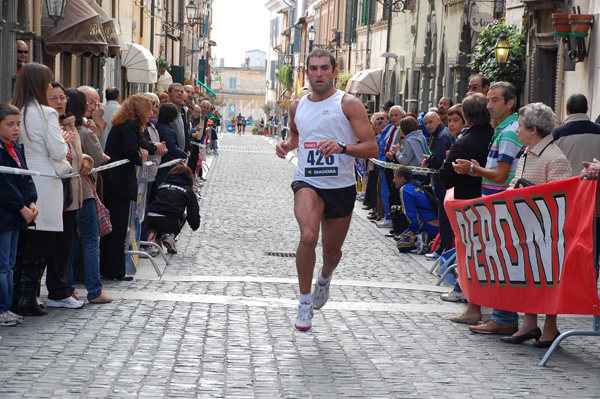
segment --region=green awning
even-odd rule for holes
[[[203,87],[216,96],[218,95],[203,83],[200,80],[196,79],[197,82],[203,86]]]

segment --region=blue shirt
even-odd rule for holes
[[[409,224],[408,229],[414,232],[420,232],[420,225],[424,222],[438,219],[437,215],[433,212],[431,203],[421,186],[408,182],[402,186],[399,191],[402,209],[408,220]]]

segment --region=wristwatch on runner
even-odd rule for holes
[[[342,149],[341,153],[343,154],[345,153],[347,148],[345,143],[341,142],[336,143],[342,148]]]

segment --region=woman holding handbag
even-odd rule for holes
[[[555,115],[551,108],[542,103],[533,103],[522,107],[519,111],[518,127],[516,131],[520,142],[528,146],[525,153],[519,160],[514,178],[510,182],[510,189],[514,189],[520,180],[528,185],[542,184],[572,177],[572,169],[569,161],[562,151],[554,144],[551,132],[555,125]],[[528,340],[535,339],[533,346],[539,348],[549,348],[560,334],[557,324],[557,315],[546,315],[542,331],[537,325],[538,314],[525,313],[520,329],[511,336],[499,338],[504,342],[512,344],[520,344]]]
[[[100,239],[100,274],[105,277],[122,281],[131,281],[132,277],[126,275],[125,254],[125,246],[129,215],[130,203],[137,199],[138,189],[135,166],[141,166],[147,160],[148,151],[140,148],[141,135],[152,113],[152,101],[140,93],[127,98],[115,113],[112,119],[112,127],[106,145],[105,151],[112,162],[128,159],[130,162],[116,167],[107,169],[102,172],[104,194],[103,201],[111,216],[112,232]]]
[[[71,293],[76,293],[74,284],[73,267],[79,244],[82,246],[84,272],[85,278],[84,282],[87,293],[87,298],[90,303],[107,303],[112,302],[112,298],[104,293],[99,270],[99,238],[98,215],[96,205],[96,195],[95,191],[98,172],[86,176],[82,180],[82,204],[76,215],[76,224],[77,228],[73,231],[72,244],[66,267],[67,282]],[[93,160],[93,165],[100,166],[104,161],[104,156],[98,136],[89,129],[83,121],[87,104],[85,94],[79,90],[69,89],[65,92],[68,99],[67,113],[72,116],[81,142],[82,151]]]
[[[58,112],[50,106],[48,99],[53,77],[51,70],[42,64],[28,63],[22,69],[17,78],[11,103],[21,110],[22,119],[20,141],[24,146],[29,169],[47,173],[52,171],[58,176],[71,172],[71,165],[67,160],[68,146],[62,135]],[[48,313],[38,303],[37,295],[41,277],[47,262],[47,251],[52,249],[58,233],[63,230],[63,185],[60,179],[52,177],[34,176],[33,178],[38,194],[37,206],[40,212],[35,224],[20,235],[14,269],[20,273],[20,281],[15,281],[15,291],[21,295],[17,303],[13,302],[13,308],[18,314],[40,316]]]
[[[66,267],[73,239],[73,233],[76,228],[76,216],[82,202],[82,177],[76,176],[68,179],[62,179],[63,185],[68,185],[69,190],[64,190],[63,231],[58,233],[52,250],[48,252],[48,260],[46,278],[46,286],[48,290],[48,307],[81,308],[85,304],[70,290],[66,275]],[[63,137],[67,137],[67,143],[69,147],[69,157],[73,171],[78,171],[81,176],[86,176],[93,167],[95,161],[90,157],[82,152],[80,137],[75,126],[75,118],[67,113],[68,103],[64,88],[60,83],[52,82],[48,99],[51,107],[57,111],[63,132]]]

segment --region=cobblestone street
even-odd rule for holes
[[[314,315],[312,332],[294,332],[298,292],[294,257],[283,256],[294,252],[300,234],[293,213],[292,181],[295,164],[276,157],[272,140],[259,136],[223,134],[218,156],[213,157],[201,195],[201,227],[196,233],[185,227],[177,243],[179,254],[170,256],[172,264],[166,267],[160,257],[156,259],[164,273],[160,279],[147,259],[142,261],[133,282],[104,281],[104,290],[116,300],[106,305],[87,304],[82,310],[50,309],[47,317],[27,317],[22,325],[0,329],[0,398],[159,398],[464,398],[468,397],[597,398],[599,389],[600,339],[576,337],[565,340],[545,368],[536,366],[545,352],[529,344],[507,345],[496,337],[471,334],[466,325],[451,323],[448,318],[461,312],[465,305],[443,302],[438,296],[450,288],[435,285],[437,278],[427,272],[430,265],[415,256],[398,254],[393,241],[370,222],[358,201],[343,251],[344,255],[332,281],[330,302]],[[593,316],[558,316],[559,330],[592,329]],[[317,253],[317,271],[321,264]]]

